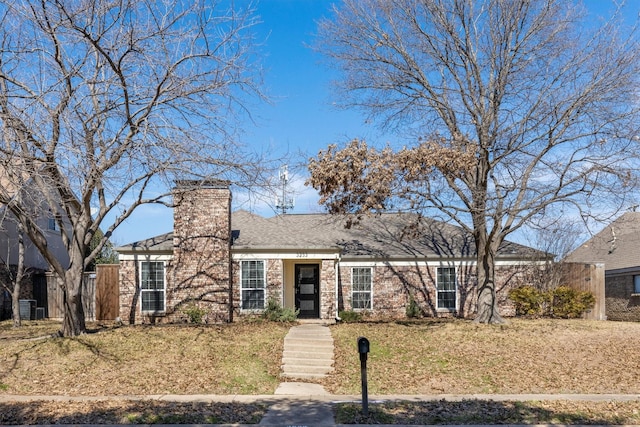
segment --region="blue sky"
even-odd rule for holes
[[[257,14],[262,22],[254,29],[257,33],[257,39],[264,42],[259,48],[264,69],[264,89],[273,101],[270,105],[264,104],[252,112],[256,123],[246,121],[244,143],[257,150],[270,152],[275,158],[288,153],[302,159],[298,154],[315,155],[321,149],[334,142],[341,142],[357,136],[371,141],[379,139],[373,126],[365,123],[361,115],[353,111],[341,111],[331,107],[330,72],[321,62],[321,56],[308,47],[313,43],[317,20],[328,13],[332,2],[323,0],[262,0],[257,5]],[[116,246],[147,238],[170,231],[172,227],[172,211],[166,207],[155,206],[143,206],[114,232],[112,239]],[[289,212],[300,213],[318,211],[317,198],[313,190],[304,187],[304,177],[299,173],[291,172],[290,189],[295,195],[295,208]],[[273,209],[265,204],[244,201],[234,193],[234,208],[248,209],[265,216],[274,215]]]
[[[356,137],[375,143],[383,143],[393,137],[383,135],[358,112],[339,110],[332,107],[333,95],[330,89],[330,82],[333,76],[318,54],[307,46],[313,44],[317,20],[328,15],[332,0],[261,0],[257,5],[257,12],[262,22],[255,28],[258,40],[264,40],[264,45],[260,47],[264,69],[265,90],[274,101],[271,105],[262,104],[253,112],[256,124],[247,121],[245,125],[245,144],[258,150],[272,153],[274,157],[290,154],[306,153],[301,158],[312,156],[331,143],[343,142]],[[173,223],[172,210],[161,206],[143,206],[113,233],[114,245],[122,245],[170,231]],[[303,186],[305,177],[299,173],[291,173],[290,189],[295,195],[296,205],[292,213],[318,212],[316,192]],[[274,215],[273,209],[265,204],[244,201],[235,194],[234,208],[244,208],[266,216]],[[604,13],[613,5],[613,0],[584,0],[585,5],[594,13]],[[637,16],[640,6],[640,0],[629,0],[628,4],[629,16]],[[249,2],[237,1],[241,5]]]

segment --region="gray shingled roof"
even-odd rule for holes
[[[416,222],[417,216],[410,214],[389,213],[375,216],[365,216],[358,225],[348,229],[344,227],[345,219],[339,216],[324,214],[290,214],[266,218],[241,210],[232,213],[233,247],[234,251],[273,251],[286,250],[295,251],[324,250],[340,252],[343,257],[410,258],[474,258],[476,251],[472,236],[464,233],[462,228],[436,220],[421,218],[419,228],[406,228]],[[172,233],[167,234],[119,248],[122,253],[145,248],[154,251],[172,250]],[[540,251],[511,242],[504,242],[498,254],[499,258],[518,259],[544,255]]]
[[[584,243],[565,259],[570,262],[579,262],[590,263],[601,262],[605,264],[605,271],[628,269],[640,266],[640,212],[627,212],[621,216],[590,239]]]
[[[137,252],[172,252],[173,248],[173,233],[169,232],[152,238],[131,243],[120,247],[116,247],[115,250],[122,253]]]

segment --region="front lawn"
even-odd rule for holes
[[[638,401],[624,402],[555,401],[533,402],[499,402],[488,399],[468,399],[456,403],[437,399],[439,394],[546,393],[593,393],[640,394],[640,323],[516,319],[503,326],[478,325],[464,320],[430,320],[399,322],[372,322],[331,325],[335,346],[335,372],[321,382],[330,393],[360,395],[360,363],[355,341],[363,335],[372,343],[367,365],[369,394],[435,394],[432,400],[379,402],[371,400],[369,418],[363,418],[359,404],[348,403],[336,405],[336,422],[348,423],[361,422],[397,424],[488,424],[640,424]],[[55,401],[11,402],[0,404],[0,424],[229,423],[257,423],[268,408],[266,402],[244,403],[198,402],[187,403],[126,399],[130,395],[195,394],[272,394],[278,384],[284,338],[291,325],[258,321],[219,325],[174,325],[103,327],[93,326],[93,332],[73,339],[53,337],[60,324],[41,322],[25,322],[25,328],[13,329],[10,322],[0,322],[0,394],[103,396],[115,395],[123,398],[66,402]]]
[[[481,325],[462,320],[440,320],[388,323],[364,323],[342,324],[331,327],[335,343],[336,372],[323,383],[329,391],[335,394],[360,394],[360,364],[356,343],[359,336],[366,336],[372,345],[367,364],[369,394],[405,394],[578,393],[611,393],[640,394],[640,323],[569,320],[527,320],[511,319],[507,325]]]
[[[208,326],[177,325],[131,326],[104,328],[96,328],[95,332],[71,339],[46,336],[55,332],[60,326],[54,322],[29,322],[21,329],[13,329],[10,322],[3,322],[0,326],[0,393],[11,394],[87,395],[206,394],[271,394],[278,385],[283,343],[289,326],[276,323],[248,322]]]

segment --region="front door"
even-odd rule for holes
[[[319,318],[320,311],[319,308],[319,266],[310,264],[295,264],[295,306],[299,311],[298,318]]]

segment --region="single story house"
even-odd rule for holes
[[[640,212],[627,212],[605,227],[598,233],[581,245],[566,258],[567,262],[591,264],[604,263],[605,298],[606,316],[608,320],[640,321]]]
[[[174,232],[116,248],[120,255],[120,319],[129,323],[177,322],[186,320],[185,310],[195,305],[206,312],[206,322],[232,321],[234,317],[261,312],[270,298],[284,307],[299,310],[299,317],[332,320],[343,310],[366,311],[373,316],[404,317],[411,300],[416,302],[425,316],[474,316],[476,296],[476,262],[473,238],[458,227],[437,220],[423,219],[416,224],[416,215],[391,213],[361,218],[362,222],[347,229],[343,218],[326,214],[287,214],[266,218],[244,211],[231,212],[231,192],[226,182],[182,181],[174,189]],[[507,297],[507,288],[524,283],[528,269],[538,268],[544,253],[507,241],[501,248],[497,257],[497,278],[502,314],[514,314]]]

